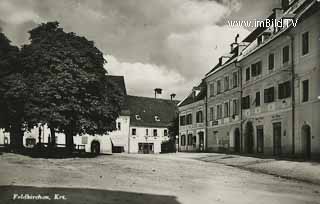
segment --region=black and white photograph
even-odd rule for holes
[[[0,204],[255,204],[320,204],[320,0],[0,0]]]

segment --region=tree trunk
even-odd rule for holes
[[[67,150],[72,151],[74,150],[74,144],[72,131],[69,130],[65,132],[66,146]]]
[[[23,132],[21,126],[21,124],[14,124],[11,126],[10,133],[10,146],[14,149],[19,149],[23,148]]]
[[[51,145],[54,146],[56,145],[56,141],[55,132],[54,128],[50,127],[51,139]]]

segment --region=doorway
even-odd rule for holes
[[[240,132],[239,128],[236,128],[234,131],[234,152],[236,153],[240,153]]]
[[[257,126],[256,130],[257,128],[257,153],[263,153],[264,151],[264,133],[263,126]]]
[[[250,154],[253,153],[254,146],[253,135],[253,131],[254,131],[252,122],[248,121],[245,127],[245,148],[246,152]]]
[[[310,126],[305,124],[304,126],[303,124],[302,131],[302,149],[304,156],[306,159],[310,159],[311,157],[311,128]]]
[[[281,122],[277,122],[279,123],[273,123],[273,152],[275,156],[280,155],[281,155],[282,151],[281,142],[282,137],[281,136]]]
[[[204,145],[204,131],[203,133],[202,131],[198,133],[199,137],[199,151],[202,152],[205,150]]]
[[[139,149],[138,153],[143,154],[148,154],[152,153],[150,154],[154,153],[154,144],[152,143],[138,143],[138,147]]]

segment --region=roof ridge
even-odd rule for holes
[[[179,102],[179,100],[164,99],[162,98],[157,98],[142,96],[128,95],[126,96],[130,97],[143,98],[153,100],[161,100],[166,101]]]

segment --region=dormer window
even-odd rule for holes
[[[155,118],[155,121],[159,122],[160,121],[160,117],[158,116],[153,117]]]
[[[135,115],[136,119],[137,120],[141,120],[141,119],[140,115]]]

